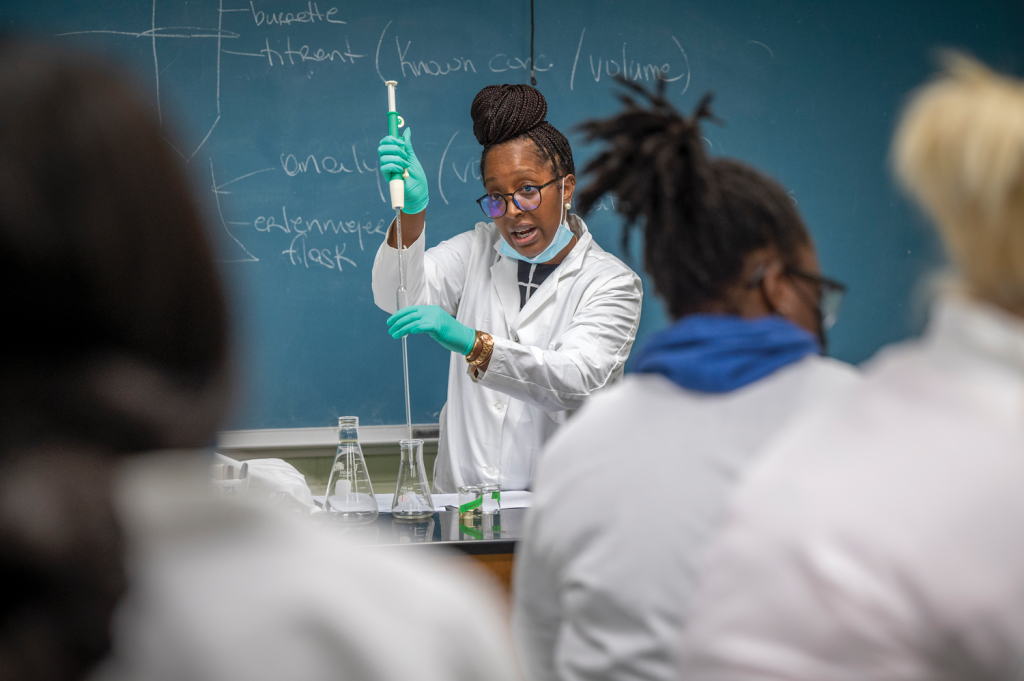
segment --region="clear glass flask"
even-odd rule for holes
[[[423,440],[419,439],[400,440],[401,456],[398,480],[392,506],[392,520],[421,521],[432,516],[434,512],[434,508],[423,460]]]
[[[408,521],[392,523],[391,527],[396,543],[400,544],[423,543],[434,541],[435,520],[432,516],[418,521]]]
[[[324,509],[329,519],[349,523],[373,522],[378,517],[378,508],[365,462],[358,439],[358,417],[350,416],[339,418],[339,443],[327,486]]]

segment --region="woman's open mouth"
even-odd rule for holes
[[[539,230],[533,226],[525,226],[517,230],[509,230],[515,246],[526,246],[534,242],[540,235]]]

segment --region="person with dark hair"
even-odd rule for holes
[[[152,106],[112,68],[90,57],[13,39],[0,39],[0,289],[4,302],[5,333],[0,336],[0,515],[0,678],[47,681],[151,679],[433,679],[518,678],[511,652],[503,637],[496,598],[471,575],[451,574],[451,568],[361,551],[313,527],[308,519],[280,515],[264,505],[222,503],[211,492],[209,447],[231,404],[231,356],[225,297],[201,212],[183,167],[166,141]],[[425,622],[443,609],[454,617],[402,641],[404,655],[393,655],[393,614]]]
[[[109,617],[126,587],[125,544],[112,493],[120,460],[137,451],[208,446],[228,408],[228,333],[224,295],[188,181],[159,132],[151,111],[130,88],[92,61],[20,41],[0,42],[0,279],[6,332],[0,335],[0,570],[4,583],[0,635],[0,675],[5,678],[78,679],[111,648]]]
[[[388,176],[408,170],[403,235],[410,307],[395,310],[399,279],[395,229],[390,229],[374,263],[373,288],[376,305],[393,315],[387,320],[392,337],[425,332],[451,352],[447,403],[441,414],[439,451],[434,473],[434,489],[446,493],[468,484],[496,483],[511,491],[530,487],[537,455],[545,442],[589,397],[620,379],[639,324],[642,296],[641,281],[623,262],[599,248],[581,218],[570,213],[576,181],[572,151],[566,137],[546,121],[547,103],[539,91],[527,85],[491,85],[481,90],[470,105],[474,134],[483,148],[480,164],[486,194],[476,201],[489,221],[427,250],[423,230],[428,197],[425,173],[412,148],[409,129],[402,138],[384,137],[379,148],[381,170]]]
[[[821,356],[825,328],[834,312],[827,297],[842,287],[820,275],[811,238],[786,191],[775,181],[741,161],[707,156],[699,121],[711,118],[710,95],[703,98],[692,117],[682,117],[662,94],[625,82],[624,112],[581,125],[589,139],[605,145],[585,170],[592,180],[581,193],[580,206],[585,211],[607,192],[615,196],[626,223],[624,244],[636,223],[643,229],[644,264],[675,323],[650,337],[623,383],[592,401],[546,446],[536,480],[534,502],[515,564],[513,630],[524,668],[534,681],[600,679],[676,679],[672,654],[684,625],[700,552],[717,527],[728,494],[762,445],[793,417],[844,390],[858,379],[852,367]]]

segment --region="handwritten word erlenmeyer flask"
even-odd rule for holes
[[[420,521],[430,517],[435,513],[423,460],[423,439],[400,440],[401,456],[398,480],[392,506],[392,520]]]
[[[358,439],[358,417],[340,417],[339,422],[339,443],[329,478],[324,506],[327,517],[333,520],[349,523],[373,522],[378,517],[378,509],[365,461]]]

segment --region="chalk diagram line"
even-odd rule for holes
[[[224,187],[228,186],[233,183],[251,176],[265,172],[272,171],[276,169],[275,167],[271,167],[260,170],[251,172],[247,174],[234,179],[223,184],[218,186],[216,184],[213,188],[217,191],[221,190]],[[231,192],[219,192],[224,194],[228,194]]]
[[[225,9],[223,0],[218,1],[218,24],[216,29],[198,26],[157,26],[158,0],[153,0],[149,28],[143,31],[97,30],[72,31],[55,34],[56,37],[91,34],[117,35],[151,39],[156,104],[159,126],[163,128],[159,59],[157,41],[165,39],[216,39],[217,54],[216,61],[216,89],[215,96],[216,118],[195,150],[188,157],[164,136],[164,140],[188,165],[211,137],[222,117],[220,98],[221,72],[221,53],[244,54],[223,49],[223,39],[240,39],[241,33],[223,30],[223,13],[228,12],[248,12],[248,9]],[[251,172],[217,187],[214,175],[213,159],[209,157],[213,192],[221,225],[230,238],[243,250],[247,258],[219,261],[224,262],[255,262],[259,261],[229,229],[228,224],[242,225],[251,223],[230,223],[224,219],[219,196],[230,192],[222,191],[224,187],[251,176],[274,170],[273,167]]]
[[[225,260],[221,260],[218,262],[257,262],[260,260],[250,252],[238,238],[234,236],[228,228],[227,223],[224,218],[219,198],[221,194],[230,194],[221,188],[246,177],[265,171],[257,171],[228,182],[220,187],[217,187],[213,161],[211,157],[209,160],[211,172],[211,189],[214,195],[219,219],[225,231],[242,249],[249,257],[245,259]]]
[[[758,45],[766,49],[769,53],[772,59],[774,59],[774,53],[771,48],[762,42],[754,40],[748,40],[746,44],[753,44]]]
[[[691,70],[687,54],[677,38],[673,34],[671,38],[676,44],[683,55],[685,62],[687,71],[686,74],[686,81],[683,89],[679,94],[685,94],[689,87],[691,76]],[[675,79],[665,79],[670,82],[679,78],[679,77]]]
[[[442,198],[445,201],[446,205],[450,205],[444,194],[442,186],[442,176],[446,155],[451,145],[459,131],[456,131],[452,136],[445,148],[441,158],[438,174],[438,188]]]

